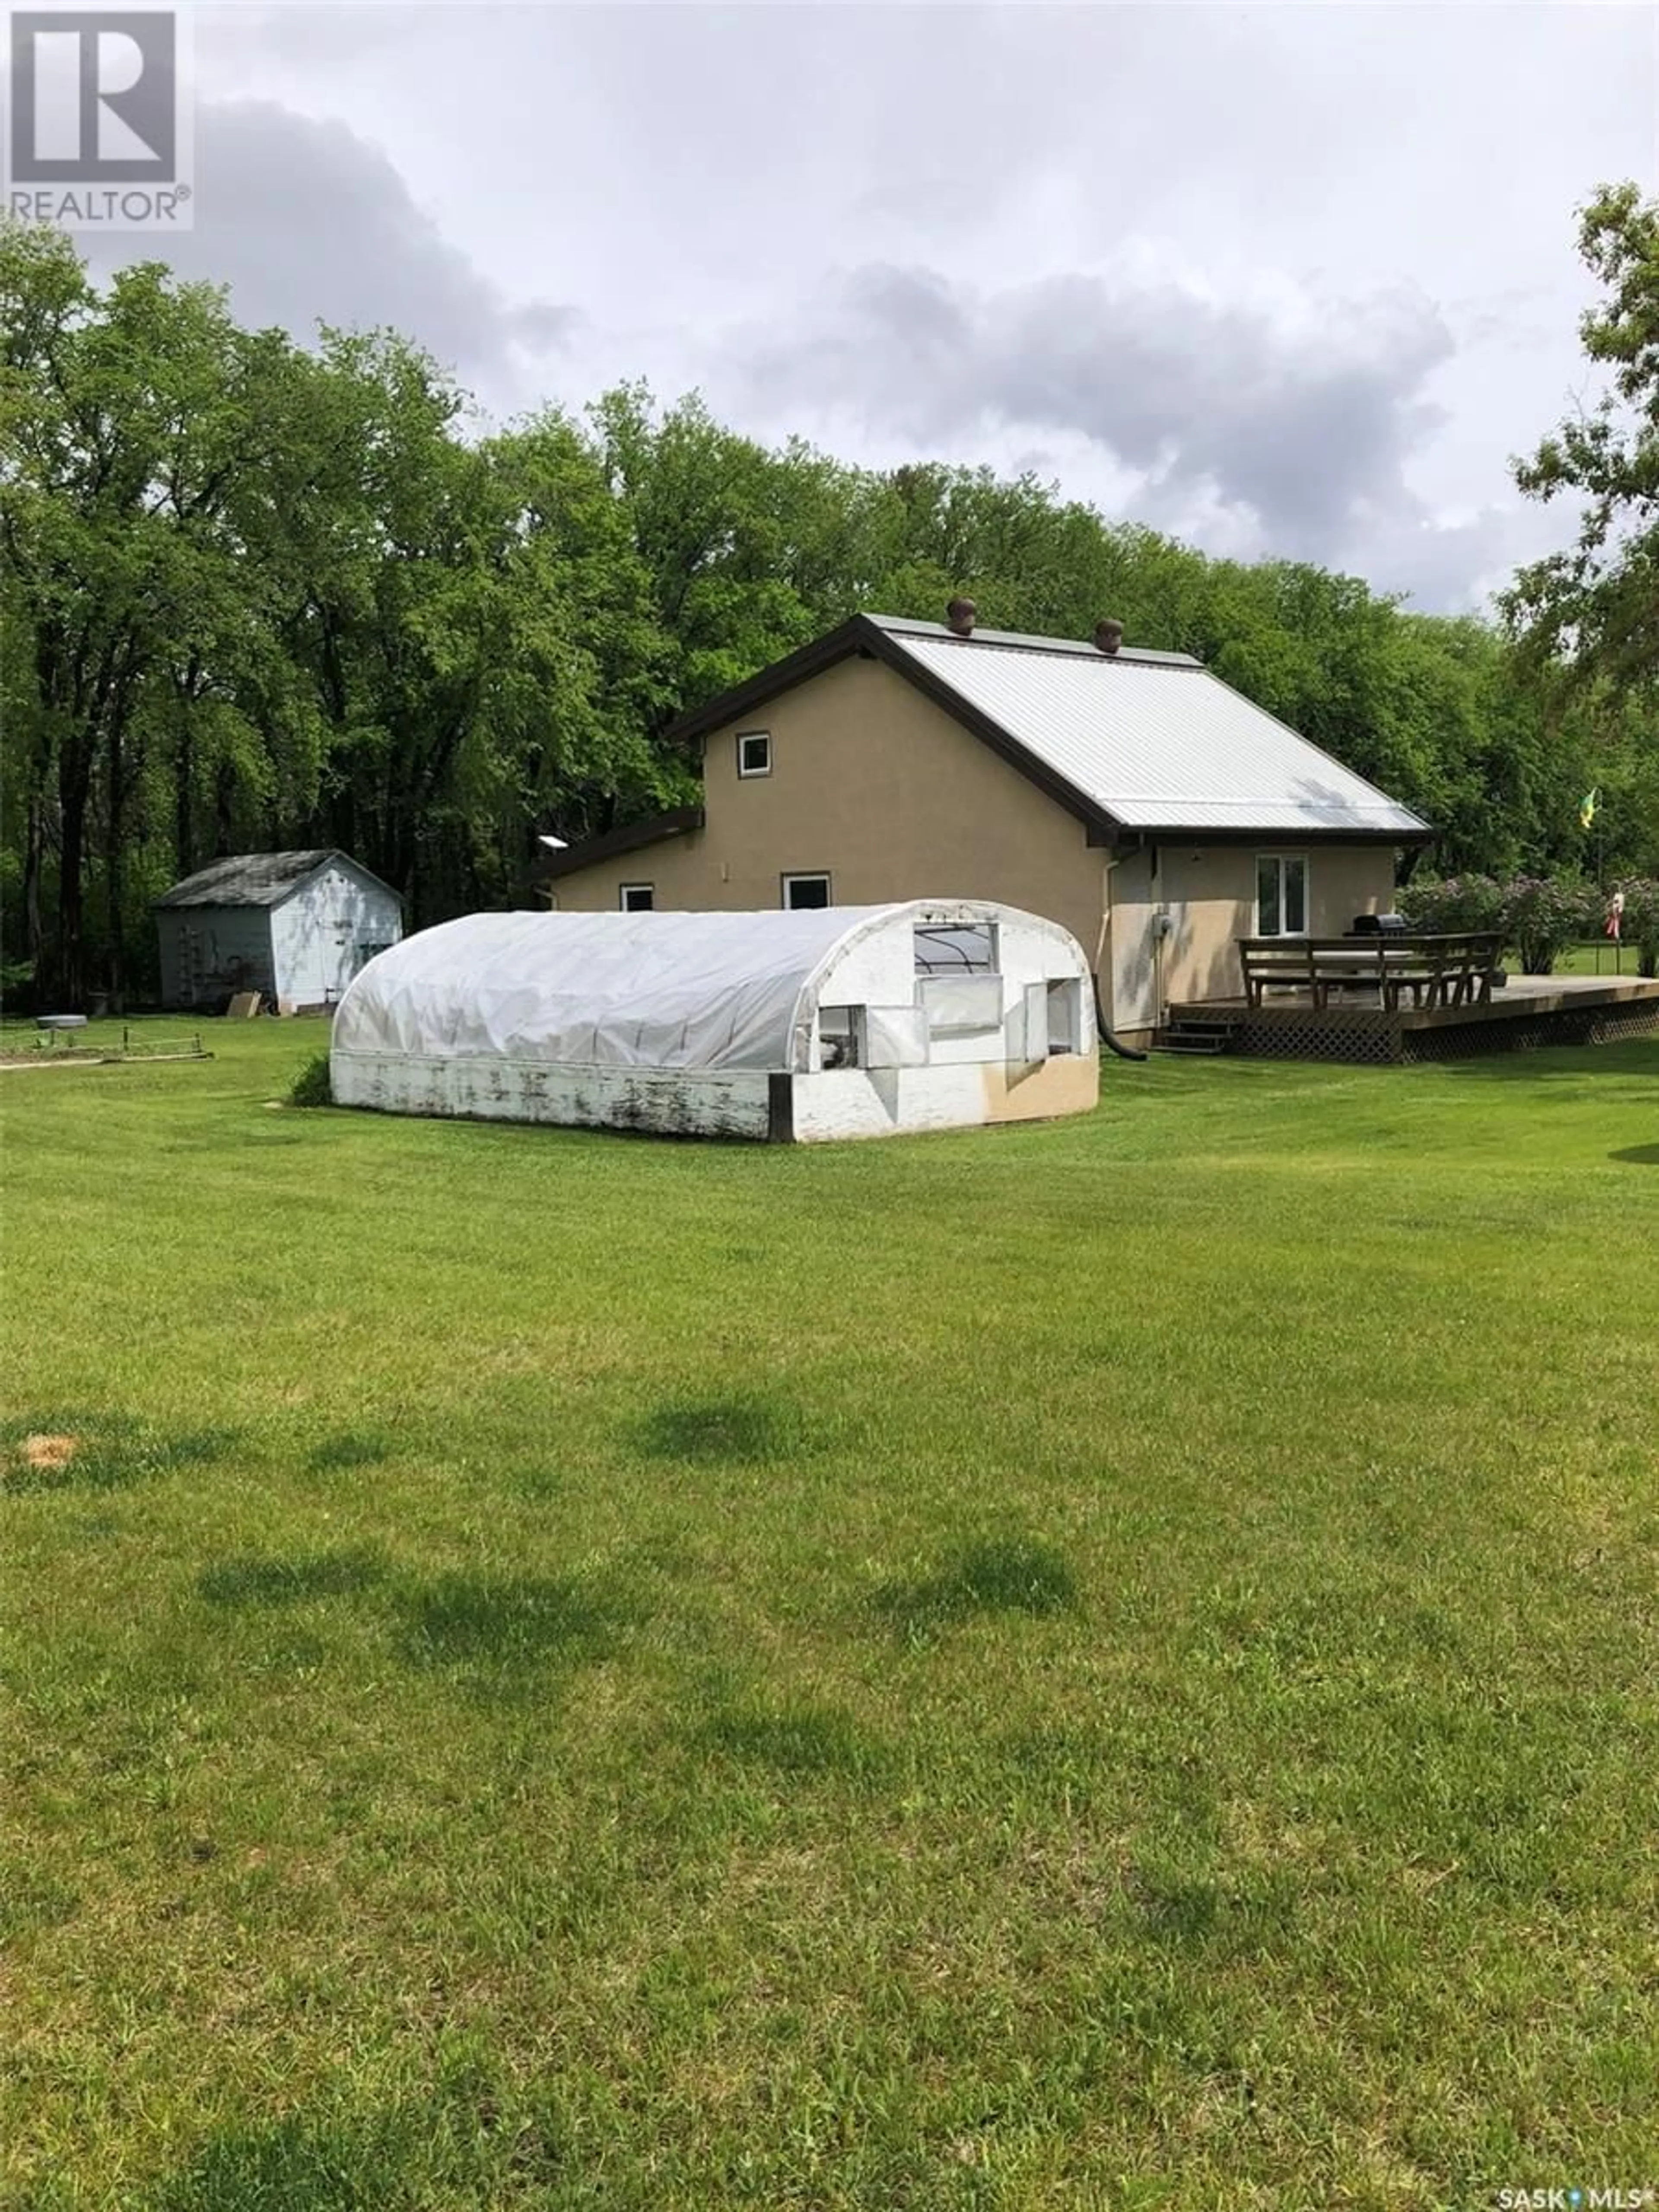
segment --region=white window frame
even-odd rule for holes
[[[654,883],[649,882],[621,883],[618,887],[618,910],[624,912],[654,911]],[[647,901],[644,906],[629,904],[630,895],[640,892],[647,893]]]
[[[825,890],[824,907],[834,906],[833,880],[829,871],[810,871],[783,873],[781,878],[781,903],[784,910],[820,910],[815,908],[796,908],[791,895],[793,887],[799,883],[823,884]]]
[[[736,734],[737,771],[740,780],[752,780],[769,775],[772,771],[771,733],[764,730],[738,731]],[[763,744],[765,749],[763,765],[754,767],[745,765],[744,749],[746,745],[756,742]]]
[[[1268,851],[1255,854],[1254,893],[1256,936],[1304,939],[1311,934],[1312,885],[1310,857],[1305,852],[1291,851],[1277,852]],[[1272,933],[1266,931],[1262,924],[1261,894],[1261,873],[1265,864],[1271,864],[1277,869],[1280,927]],[[1301,928],[1292,929],[1285,926],[1285,870],[1288,863],[1297,863],[1302,870],[1303,892],[1303,921]]]

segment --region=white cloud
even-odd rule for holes
[[[1308,553],[1452,605],[1569,526],[1516,500],[1507,464],[1561,415],[1581,378],[1575,327],[1588,288],[1573,259],[1573,210],[1603,177],[1632,174],[1653,189],[1659,20],[1650,9],[1530,7],[286,7],[199,10],[201,228],[174,249],[182,268],[228,279],[251,319],[397,323],[459,366],[498,412],[545,398],[577,403],[622,374],[673,393],[698,380],[747,428],[793,430],[872,462],[921,450],[1001,466],[1048,453],[1066,492],[1188,530],[1216,550]]]
[[[575,310],[532,298],[509,299],[417,205],[404,179],[386,155],[338,120],[318,120],[265,102],[206,100],[197,116],[197,228],[164,242],[167,259],[183,276],[228,282],[238,317],[254,326],[281,325],[307,339],[319,323],[347,327],[392,326],[420,340],[447,365],[483,378],[510,372],[520,349],[539,355],[566,343],[580,320]],[[111,267],[131,257],[126,240],[102,233],[86,240],[94,267]]]

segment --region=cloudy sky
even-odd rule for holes
[[[394,324],[422,338],[504,418],[547,401],[578,405],[614,379],[643,376],[665,397],[698,386],[723,416],[767,439],[797,431],[839,454],[878,465],[921,455],[1041,471],[1067,492],[1224,552],[1311,557],[1442,610],[1477,605],[1516,565],[1567,534],[1568,517],[1517,501],[1507,465],[1587,392],[1575,325],[1591,293],[1574,254],[1574,210],[1604,179],[1656,185],[1659,15],[1645,6],[245,6],[196,11],[198,228],[167,249],[181,268],[228,281],[246,320]],[[98,245],[98,263],[155,249],[150,238]]]

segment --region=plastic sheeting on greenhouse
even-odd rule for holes
[[[799,1064],[799,1029],[816,1011],[810,987],[837,947],[907,908],[876,907],[759,912],[480,914],[424,930],[378,957],[353,981],[335,1017],[332,1046],[342,1054],[462,1057],[658,1068],[787,1070]]]

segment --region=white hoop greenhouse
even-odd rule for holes
[[[762,912],[480,914],[419,933],[372,960],[350,985],[334,1018],[330,1073],[337,1102],[383,1111],[805,1141],[1044,1117],[1088,1109],[1097,1099],[1098,1062],[1090,969],[1077,941],[1056,924],[1008,907],[975,901],[933,900],[874,907]]]

